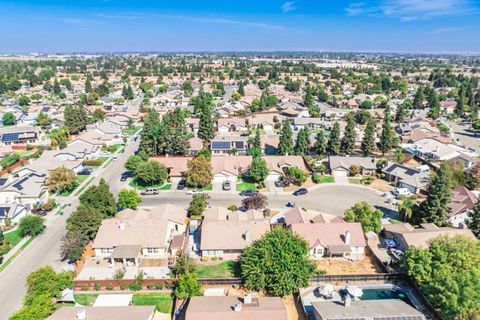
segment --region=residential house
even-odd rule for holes
[[[115,115],[110,115],[106,117],[106,122],[110,122],[119,127],[122,129],[127,129],[131,121],[129,116],[124,114],[113,114]]]
[[[81,171],[83,168],[82,160],[83,161],[85,155],[84,151],[79,151],[83,149],[76,149],[76,146],[70,149],[71,152],[62,150],[56,151],[44,151],[40,158],[33,160],[25,166],[19,168],[13,172],[16,176],[25,176],[23,175],[34,173],[47,175],[53,170],[60,167],[65,167],[74,171],[77,172]]]
[[[225,155],[234,154],[232,155],[238,154],[242,155],[246,154],[248,147],[248,137],[236,136],[218,136],[211,140],[210,149],[213,155]]]
[[[173,181],[178,181],[185,177],[188,169],[188,161],[192,160],[194,157],[172,156],[158,156],[150,158],[164,165],[167,169],[169,174],[169,178]]]
[[[371,174],[375,172],[377,168],[376,165],[376,159],[372,157],[342,156],[329,156],[329,163],[331,174],[335,176],[351,176],[352,167],[356,167],[360,169],[361,174]]]
[[[246,172],[252,161],[252,156],[217,156],[211,158],[211,163],[213,171],[213,183],[222,183],[228,180],[235,186],[237,179],[238,176],[241,176]]]
[[[81,319],[90,320],[153,320],[155,316],[155,306],[126,306],[104,307],[95,307],[74,306],[70,307],[66,307],[60,308],[47,318],[47,320],[83,320]]]
[[[291,102],[286,102],[288,103],[281,104],[278,108],[280,111],[281,115],[288,117],[308,117],[310,116],[309,112],[307,108],[297,103]]]
[[[249,126],[253,128],[259,127],[259,128],[264,130],[266,133],[270,133],[274,132],[275,126],[276,123],[280,123],[286,118],[276,113],[260,113],[258,114],[254,114],[248,117],[247,120]]]
[[[262,149],[264,154],[269,155],[273,155],[277,154],[278,147],[280,140],[280,136],[276,135],[261,135],[261,143]]]
[[[330,122],[320,118],[302,117],[294,117],[296,118],[292,118],[291,125],[292,130],[297,131],[306,127],[307,128],[311,130],[316,130],[325,127],[329,126]]]
[[[463,226],[468,219],[471,212],[476,205],[478,201],[478,197],[472,192],[463,186],[458,186],[453,190],[452,195],[451,201],[448,205],[448,217],[447,222],[455,227]]]
[[[102,121],[104,122],[96,123],[94,126],[94,130],[102,134],[107,134],[111,135],[118,136],[122,135],[122,127],[110,121]]]
[[[227,133],[231,131],[243,132],[248,131],[245,118],[221,118],[217,120],[217,128],[218,132],[223,133]]]
[[[107,145],[111,145],[124,142],[120,136],[112,134],[102,133],[99,132],[94,130],[89,130],[79,134],[76,138],[77,140],[81,140],[90,144],[97,146]]]
[[[234,296],[210,296],[192,297],[187,308],[185,318],[187,320],[209,320],[213,319],[238,320],[264,320],[268,319],[283,320],[288,320],[287,312],[280,297],[254,297],[247,295],[242,298]]]
[[[440,106],[442,110],[445,110],[447,114],[453,114],[455,111],[457,104],[457,103],[455,100],[455,99],[450,98],[440,102]]]
[[[35,204],[47,202],[48,198],[48,191],[44,183],[47,174],[41,174],[32,172],[4,184],[0,190],[0,203],[15,203],[26,206],[30,208]]]
[[[238,258],[246,247],[250,245],[264,234],[270,230],[270,226],[269,219],[264,217],[262,212],[255,210],[249,210],[245,212],[239,211],[232,212],[226,208],[207,208],[200,229],[200,248],[202,256],[211,257],[221,257],[225,259],[233,260]]]
[[[200,119],[198,118],[187,118],[186,121],[187,128],[193,133],[196,135],[198,131],[199,127],[199,123]]]
[[[304,161],[303,157],[299,156],[264,156],[263,158],[265,161],[269,170],[269,174],[266,179],[268,181],[274,181],[279,180],[279,178],[287,173],[290,167],[296,167],[301,169],[305,171],[308,171]]]
[[[391,299],[387,300],[359,300],[339,302],[340,301],[316,301],[312,302],[313,314],[313,320],[340,320],[363,319],[381,319],[388,320],[407,319],[424,320],[427,318],[422,313],[403,300],[397,299]]]
[[[314,259],[320,259],[326,257],[343,257],[358,260],[362,260],[364,257],[366,242],[362,228],[360,223],[346,223],[343,218],[308,210],[300,209],[295,207],[285,213],[285,223],[288,229],[302,237],[308,242],[310,249],[310,256]]]
[[[119,263],[123,265],[133,265],[138,266],[141,260],[151,258],[165,258],[170,252],[171,242],[175,236],[184,234],[186,229],[186,211],[181,207],[177,207],[169,204],[165,204],[148,210],[135,210],[127,209],[120,212],[113,218],[103,220],[93,243],[93,247],[96,256],[105,258],[113,265]]]
[[[389,162],[382,170],[384,174],[384,179],[389,182],[393,182],[395,187],[404,188],[410,190],[413,194],[417,194],[421,192],[426,190],[429,180],[429,175],[428,173],[416,168],[407,167],[407,166],[393,162]]]
[[[2,226],[6,225],[7,219],[10,221],[10,224],[14,224],[19,222],[23,217],[27,215],[28,211],[27,207],[23,205],[15,203],[1,203],[0,206],[0,226]]]
[[[440,236],[446,236],[451,237],[459,235],[468,237],[472,239],[476,239],[472,232],[468,229],[445,227],[439,227],[432,223],[426,224],[421,224],[421,228],[415,228],[408,223],[401,223],[397,224],[388,224],[384,225],[385,238],[395,240],[398,249],[405,252],[409,247],[422,248],[428,248],[432,240]]]
[[[26,145],[28,144],[37,145],[45,142],[45,135],[39,127],[27,127],[11,126],[0,128],[0,146],[19,145]]]
[[[189,144],[189,149],[188,151],[189,155],[195,156],[196,155],[204,148],[203,141],[203,140],[197,137],[193,137],[188,140]]]
[[[406,133],[401,135],[402,141],[402,143],[409,144],[413,144],[420,140],[425,139],[427,138],[436,140],[442,143],[446,143],[447,145],[450,141],[451,143],[451,138],[449,136],[441,135],[439,132],[423,130],[418,129],[414,129]]]

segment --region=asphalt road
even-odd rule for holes
[[[362,187],[351,185],[326,185],[311,191],[306,195],[296,197],[291,194],[267,194],[270,209],[278,209],[285,208],[287,202],[294,202],[297,206],[326,213],[342,216],[346,210],[358,202],[365,201],[385,212],[389,214],[390,210],[389,205],[385,204],[384,198],[374,190]],[[145,196],[140,206],[148,208],[157,206],[161,204],[166,203],[187,207],[192,197],[184,193],[186,192],[168,192],[153,196]],[[225,192],[219,193],[209,193],[210,197],[209,202],[211,206],[222,206],[226,207],[233,204],[239,206],[243,197],[239,196],[238,193]]]
[[[474,131],[470,127],[470,125],[462,124],[455,122],[451,121],[447,121],[447,123],[450,127],[452,136],[454,139],[468,148],[472,148],[476,150],[476,151],[480,151],[480,136],[475,136]]]
[[[39,268],[47,265],[51,265],[57,270],[61,270],[67,263],[61,260],[59,253],[61,239],[65,232],[66,219],[78,204],[78,197],[72,197],[71,206],[65,212],[63,216],[56,215],[47,217],[46,222],[47,227],[45,233],[33,240],[31,244],[16,257],[0,274],[0,319],[8,319],[9,315],[21,307],[26,291],[24,286],[26,278],[31,272]],[[94,181],[89,185],[98,184],[101,178],[105,179],[110,185],[110,189],[114,194],[118,193],[122,185],[119,179],[119,173],[124,171],[123,167],[128,157],[134,153],[138,148],[138,142],[131,141],[127,146],[124,153],[118,155],[118,160],[112,163],[106,168],[99,170]]]

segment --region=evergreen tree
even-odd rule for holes
[[[154,156],[158,155],[158,143],[160,136],[160,122],[159,115],[157,111],[153,109],[149,109],[148,114],[144,117],[143,122],[144,120],[144,126],[140,142],[139,150],[142,151],[149,156]]]
[[[244,84],[242,80],[239,85],[238,92],[241,96],[244,96],[245,95]]]
[[[211,107],[207,104],[206,105],[205,103],[200,111],[200,116],[199,127],[198,131],[197,136],[204,141],[205,145],[209,145],[211,140],[215,137],[215,133],[214,122],[213,120]]]
[[[384,112],[384,114],[383,125],[379,143],[378,144],[378,148],[382,151],[382,155],[388,152],[393,148],[394,144],[394,137],[392,134],[392,130],[390,122],[390,117],[391,117],[389,108],[387,107]]]
[[[64,113],[65,124],[70,134],[77,134],[84,130],[87,124],[87,120],[88,118],[86,112],[84,108],[80,106],[77,107],[67,106]]]
[[[477,203],[477,204],[474,208],[473,212],[471,213],[469,217],[471,219],[467,220],[467,225],[470,230],[474,233],[477,238],[480,238],[480,203]]]
[[[249,155],[254,156],[260,156],[262,153],[261,142],[260,129],[257,127],[255,134],[255,136],[252,143],[252,146],[249,151]]]
[[[314,146],[315,152],[319,155],[321,155],[325,153],[327,147],[326,142],[326,141],[323,130],[321,130],[317,133]]]
[[[397,111],[395,117],[395,121],[398,123],[403,123],[405,118],[405,108],[404,104],[400,104],[397,109]]]
[[[313,93],[313,88],[309,85],[311,84],[307,83],[303,104],[308,110],[311,117],[318,117],[320,113],[320,109],[315,103]]]
[[[180,108],[175,108],[174,110],[166,113],[163,117],[160,126],[159,136],[157,150],[160,154],[179,155],[184,155],[188,152],[189,146],[189,133],[187,129],[185,114]]]
[[[290,120],[288,119],[284,119],[280,135],[280,141],[279,143],[277,152],[281,155],[291,155],[294,153],[292,131],[290,125]]]
[[[297,136],[296,142],[294,148],[294,153],[297,155],[302,155],[300,156],[308,155],[310,146],[309,131],[307,127],[303,127],[305,128],[300,129]]]
[[[458,94],[456,100],[456,106],[454,111],[455,115],[456,115],[459,117],[463,116],[464,111],[465,99],[465,93],[464,88],[462,85],[459,89]]]
[[[353,152],[355,148],[355,122],[353,117],[351,113],[349,113],[347,117],[347,125],[345,129],[344,135],[341,141],[341,153],[345,154],[349,154]]]
[[[92,90],[92,86],[90,78],[90,76],[87,76],[85,83],[85,93],[90,93]]]
[[[340,126],[338,122],[335,122],[331,131],[330,134],[327,146],[327,150],[331,153],[335,155],[339,154],[340,152],[341,145],[340,134]]]
[[[438,98],[438,94],[436,92],[433,88],[430,88],[428,96],[427,96],[429,111],[428,115],[434,120],[439,118],[441,113],[440,107],[440,103]]]
[[[114,195],[110,191],[109,186],[103,178],[100,181],[98,186],[93,186],[88,189],[79,197],[80,203],[88,207],[92,208],[100,213],[102,217],[106,218],[115,216],[117,210],[117,206]]]
[[[413,102],[413,108],[416,109],[421,109],[423,108],[424,94],[424,90],[423,86],[421,86],[417,89]]]
[[[53,86],[53,92],[58,95],[59,94],[62,92],[61,89],[60,85],[57,79],[55,78]]]
[[[418,223],[434,223],[439,226],[442,226],[446,224],[448,205],[451,199],[452,191],[452,174],[450,166],[447,162],[444,162],[436,173],[431,177],[427,192],[427,199],[420,204],[419,213],[415,220]]]
[[[267,164],[265,160],[259,156],[254,156],[254,157],[251,164],[248,169],[249,175],[254,181],[258,183],[262,182],[266,179],[269,174],[269,168],[268,170]]]
[[[361,145],[361,148],[363,152],[366,156],[374,152],[375,148],[376,128],[376,124],[374,119],[370,117],[367,123]]]

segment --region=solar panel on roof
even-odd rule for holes
[[[243,149],[244,147],[244,142],[242,141],[236,141],[235,144],[236,149]]]
[[[7,215],[10,209],[9,207],[0,207],[0,217],[7,217]]]
[[[230,142],[226,141],[216,141],[212,142],[212,149],[224,149],[229,150],[230,148]]]
[[[3,186],[8,180],[9,179],[1,178],[0,181],[0,186]]]

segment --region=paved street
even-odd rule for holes
[[[29,273],[36,269],[46,265],[53,265],[59,271],[66,263],[60,260],[59,251],[62,236],[64,235],[65,229],[66,219],[78,204],[78,197],[72,197],[72,206],[66,210],[63,216],[58,215],[47,217],[47,228],[44,234],[33,240],[31,244],[15,258],[9,266],[0,273],[0,319],[8,319],[10,314],[21,307],[25,292],[25,280]],[[113,193],[117,194],[123,184],[119,180],[120,173],[124,171],[123,167],[128,157],[134,153],[138,147],[138,142],[131,141],[128,145],[123,154],[119,154],[119,160],[112,163],[106,168],[95,172],[96,179],[89,185],[98,184],[101,177],[108,182]]]
[[[452,138],[456,139],[455,140],[468,148],[472,148],[476,150],[476,151],[480,151],[480,136],[475,136],[474,132],[470,129],[470,125],[466,124],[458,124],[457,122],[447,121],[448,126],[451,128]]]
[[[349,208],[358,202],[365,201],[383,211],[388,212],[390,207],[386,205],[382,196],[374,190],[362,187],[351,185],[324,185],[311,191],[306,195],[297,197],[290,194],[268,194],[269,207],[273,209],[285,208],[288,201],[295,202],[297,206],[332,214],[341,215]],[[182,205],[186,208],[191,198],[191,196],[185,194],[185,192],[168,192],[153,196],[145,196],[140,207],[154,207],[164,203],[170,203],[176,205]],[[239,196],[238,193],[234,194],[226,192],[210,193],[210,206],[228,206],[234,204],[239,206],[243,197]]]

